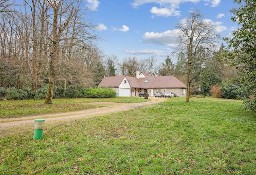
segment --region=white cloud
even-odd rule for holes
[[[151,13],[156,15],[159,16],[166,16],[164,17],[173,16],[178,16],[180,15],[180,11],[178,11],[174,8],[164,8],[152,7],[151,9]]]
[[[166,5],[174,7],[178,7],[181,3],[188,2],[190,2],[195,3],[201,1],[199,0],[133,0],[135,1],[131,4],[135,7],[139,7],[138,6],[147,4],[152,3],[161,5],[165,6]]]
[[[103,24],[100,24],[95,28],[100,31],[104,31],[107,30],[107,26]]]
[[[120,28],[113,28],[114,32],[115,31],[128,32],[129,31],[129,27],[125,25],[121,25],[123,26]]]
[[[221,13],[220,12],[217,16],[218,19],[220,19],[226,16],[224,15],[226,14]]]
[[[222,22],[217,21],[213,21],[210,19],[204,19],[205,22],[210,24],[214,26],[215,27],[215,31],[218,33],[220,33],[228,29],[227,28],[227,27],[222,24]]]
[[[178,16],[180,15],[180,11],[176,10],[179,9],[179,5],[186,2],[196,3],[202,0],[134,0],[134,1],[132,4],[133,7],[138,7],[142,5],[149,4],[156,4],[160,6],[159,8],[157,7],[152,7],[151,9],[151,13],[156,15],[159,16],[166,16],[164,17],[173,16]]]
[[[182,32],[178,29],[172,29],[174,30],[169,30],[162,32],[145,32],[143,38],[145,42],[150,43],[161,45],[168,46],[172,48],[176,48],[178,45],[178,38],[181,33]],[[213,21],[210,19],[204,19],[205,22],[210,24],[214,26],[215,31],[218,33],[220,33],[228,29],[227,28],[227,27],[222,24],[222,22],[217,21]],[[185,20],[183,19],[179,22],[183,22],[183,24]]]
[[[220,33],[228,29],[227,28],[227,27],[220,24],[217,24],[215,27],[216,32]]]
[[[125,25],[124,26],[123,24],[121,29],[118,29],[123,32],[128,32],[129,31],[129,27]]]
[[[162,45],[166,45],[170,47],[174,48],[178,46],[177,41],[178,37],[180,33],[180,31],[179,29],[175,29],[173,30],[168,30],[164,32],[159,33],[151,32],[146,32],[143,37],[145,42],[156,44]]]
[[[99,5],[99,0],[86,0],[88,4],[87,3],[87,8],[92,11],[97,11],[97,9]]]
[[[179,8],[179,5],[183,3],[189,2],[193,3],[197,3],[201,1],[203,1],[207,3],[207,5],[211,5],[213,7],[217,7],[221,2],[221,0],[134,0],[134,2],[132,4],[133,7],[136,7],[147,4],[157,4],[164,8],[169,7]]]
[[[214,7],[216,7],[220,4],[221,0],[212,0],[211,2],[211,6]]]
[[[205,0],[206,4],[206,5],[210,5],[212,7],[217,7],[221,2],[221,0]]]
[[[128,54],[139,55],[163,55],[164,53],[164,51],[158,50],[146,49],[142,49],[144,50],[129,50],[123,51]]]

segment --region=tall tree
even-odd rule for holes
[[[116,66],[115,61],[116,63],[117,57],[115,56],[110,56],[112,57],[108,57],[106,63],[106,76],[115,76],[116,74]]]
[[[222,59],[222,55],[225,51],[223,46],[221,46],[219,50],[213,54],[213,56],[206,60],[205,59],[204,65],[199,76],[200,80],[200,84],[201,92],[203,95],[210,95],[210,91],[211,87],[220,83],[224,78],[224,64]]]
[[[235,2],[239,4],[239,8],[233,10],[234,17],[232,17],[233,22],[238,22],[240,28],[233,32],[233,37],[229,41],[230,46],[234,52],[233,60],[238,66],[241,70],[241,76],[243,84],[243,87],[249,98],[247,99],[246,103],[248,107],[254,111],[256,111],[256,19],[255,21],[256,15],[256,0],[235,0]]]
[[[155,62],[156,64],[156,59],[154,57],[150,57],[148,58],[139,60],[138,63],[139,61],[139,69],[137,69],[145,73],[149,73],[151,74],[156,73],[156,67]]]
[[[98,86],[102,79],[104,78],[105,74],[105,70],[103,65],[100,59],[99,61],[95,62],[95,66],[93,70],[92,69],[93,75],[94,85],[97,86]]]
[[[140,64],[138,58],[134,57],[130,57],[130,58],[123,60],[123,62],[120,67],[121,67],[121,71],[123,75],[134,76],[135,76],[137,70],[140,70]]]
[[[164,64],[163,62],[159,70],[159,74],[163,76],[172,75],[174,74],[175,66],[172,62],[169,56],[167,56],[167,59],[166,57]]]
[[[57,61],[59,54],[59,50],[61,35],[62,35],[64,30],[68,27],[70,23],[74,13],[74,8],[71,3],[65,6],[64,5],[62,1],[56,1],[48,0],[48,2],[51,7],[53,11],[53,18],[52,31],[52,35],[51,42],[52,40],[51,47],[50,56],[49,67],[48,82],[48,86],[47,93],[45,101],[46,104],[51,104],[52,102],[53,95],[54,83],[56,76],[56,71]],[[59,22],[59,15],[64,12],[61,10],[68,11],[68,13],[67,18],[65,22]]]
[[[187,59],[186,68],[187,72],[186,73],[186,87],[187,85],[186,94],[186,102],[189,102],[190,95],[191,91],[192,77],[193,66],[196,64],[196,60],[198,53],[199,49],[210,49],[212,46],[217,36],[214,31],[214,26],[210,25],[212,24],[208,22],[207,21],[202,19],[202,15],[197,11],[194,11],[190,12],[189,17],[179,23],[180,34],[179,39],[180,37],[180,44],[182,48],[186,51],[186,55]]]
[[[185,78],[186,72],[186,56],[183,52],[179,52],[177,55],[177,62],[175,66],[175,71],[174,75],[178,78],[184,82],[186,82],[185,80],[187,79]]]

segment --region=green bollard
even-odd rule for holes
[[[42,139],[43,135],[43,125],[45,121],[45,119],[35,119],[34,124],[34,138],[33,136],[34,140],[38,140]]]

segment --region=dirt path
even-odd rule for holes
[[[80,119],[89,118],[97,116],[126,111],[133,109],[151,105],[156,104],[165,100],[164,98],[150,98],[150,100],[146,102],[140,103],[110,103],[109,102],[110,106],[100,108],[92,109],[81,111],[70,112],[53,114],[47,114],[32,116],[19,118],[1,119],[0,120],[0,136],[7,135],[10,130],[10,129],[20,127],[29,126],[27,127],[32,127],[35,118],[42,118],[46,119],[46,123],[48,124],[56,122],[63,122]]]

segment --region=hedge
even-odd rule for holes
[[[68,86],[65,92],[62,87],[56,87],[54,92],[55,94],[54,98],[111,98],[116,97],[116,93],[113,89],[105,88],[89,88],[87,89],[82,87],[76,86]],[[31,88],[18,89],[14,88],[15,87],[4,89],[6,88],[0,87],[0,98],[2,99],[4,98],[8,100],[13,100],[34,99],[44,99],[46,95],[47,91],[47,86],[43,86],[36,91],[31,89]]]
[[[88,88],[90,89],[85,89],[84,92],[84,96],[88,98],[111,98],[116,97],[116,93],[113,89],[107,88]]]

